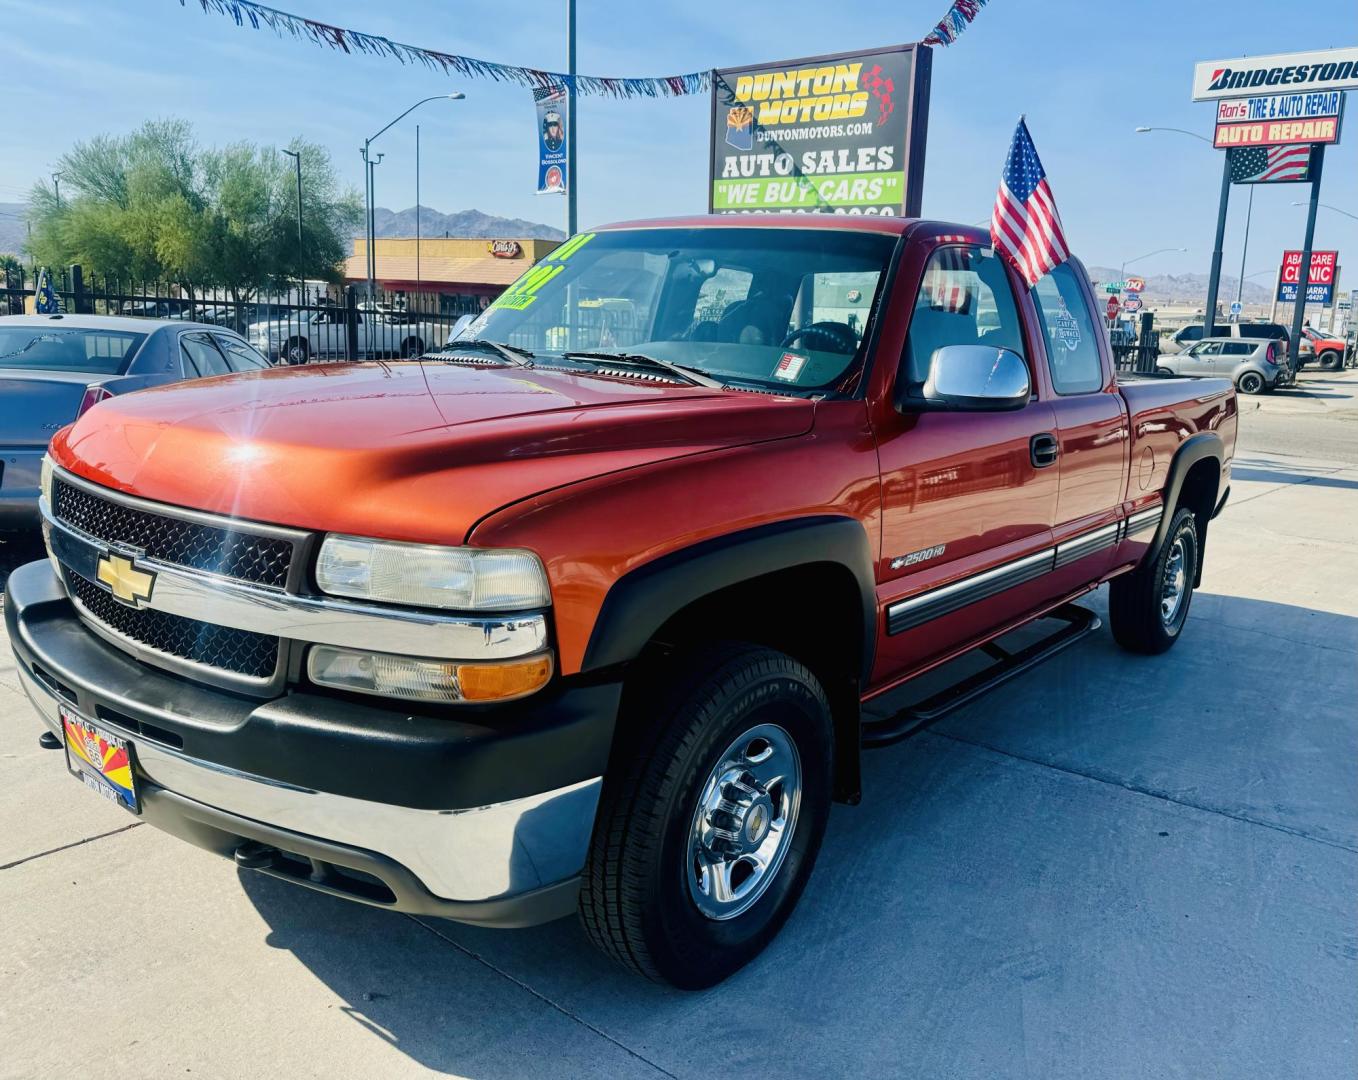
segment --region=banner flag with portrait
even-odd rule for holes
[[[537,193],[564,194],[567,186],[568,133],[565,124],[567,90],[562,86],[538,87],[533,92],[537,114],[537,127],[539,143],[539,159]]]

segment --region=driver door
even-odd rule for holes
[[[1041,452],[1056,445],[1056,421],[1052,405],[1039,397],[1033,359],[1038,353],[1027,339],[1009,269],[990,248],[944,244],[931,254],[916,297],[896,385],[918,386],[927,379],[933,351],[948,345],[980,345],[1012,350],[1025,360],[1033,393],[1023,409],[995,412],[914,412],[879,402],[875,411],[883,506],[882,545],[877,571],[878,597],[883,624],[872,682],[881,688],[1042,605],[1050,584],[1042,580],[1040,553],[1051,546],[1058,491],[1057,455]]]

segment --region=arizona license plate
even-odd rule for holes
[[[106,731],[93,722],[63,705],[60,710],[68,769],[91,790],[135,813],[140,813],[132,766],[132,751],[126,740]]]

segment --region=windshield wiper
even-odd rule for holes
[[[523,348],[487,339],[458,339],[450,342],[435,353],[427,354],[425,358],[436,358],[441,355],[453,353],[461,349],[481,349],[495,352],[508,362],[517,366],[526,367],[532,366],[531,362],[536,354]]]
[[[563,358],[600,361],[627,366],[646,367],[667,372],[692,384],[720,390],[727,389],[726,385],[700,371],[700,370],[642,353],[613,353],[598,351],[568,351],[562,353]]]

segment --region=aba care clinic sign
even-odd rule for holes
[[[1333,288],[1338,262],[1338,251],[1329,250],[1325,251],[1312,251],[1306,291],[1306,304],[1328,304],[1332,302]],[[1289,250],[1285,251],[1280,271],[1277,300],[1281,302],[1296,302],[1303,254],[1300,250]]]
[[[713,213],[821,213],[919,216],[927,129],[931,50],[914,44],[714,71],[709,209]]]

